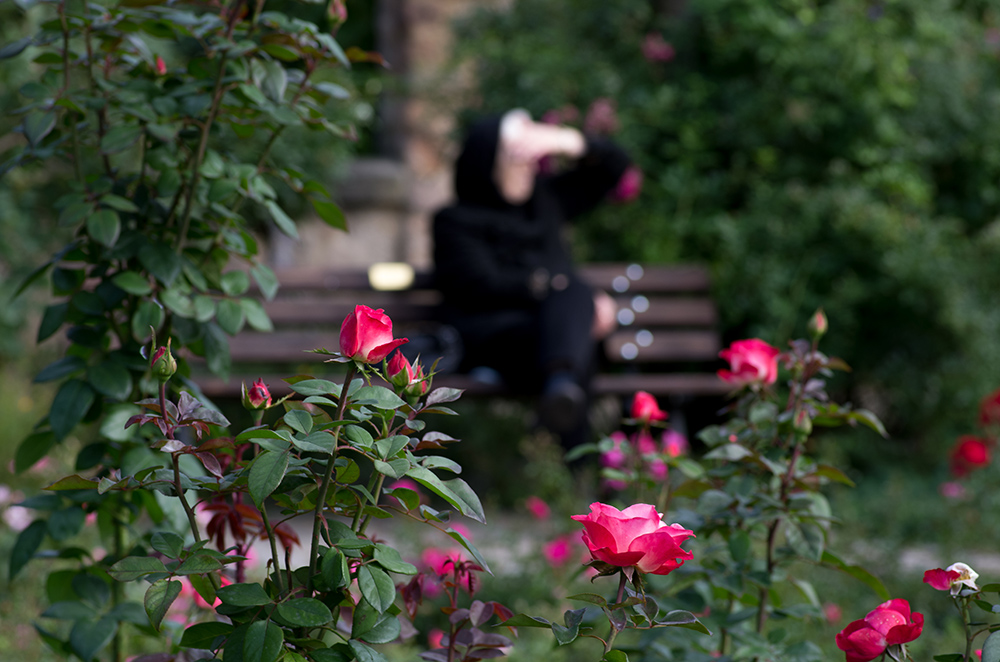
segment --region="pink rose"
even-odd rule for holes
[[[604,467],[617,469],[623,467],[627,460],[627,453],[623,446],[627,439],[624,433],[617,431],[610,435],[613,445],[610,450],[601,454],[600,459],[600,464]]]
[[[951,453],[950,461],[952,474],[957,477],[962,477],[968,474],[973,470],[987,466],[990,462],[991,456],[988,442],[984,439],[969,435],[962,435],[958,440]]]
[[[624,172],[618,181],[611,195],[611,199],[615,202],[624,203],[630,202],[638,197],[641,192],[644,177],[642,172],[637,166],[629,166]]]
[[[571,516],[584,526],[583,540],[594,559],[616,566],[625,567],[634,566],[644,573],[667,574],[692,558],[694,554],[681,548],[680,543],[695,535],[678,524],[666,525],[653,505],[645,504],[635,504],[621,511],[609,505],[596,502],[590,505],[590,514]]]
[[[543,555],[551,567],[556,568],[566,564],[573,556],[573,541],[570,536],[560,536],[542,546]]]
[[[852,622],[836,635],[836,646],[846,653],[846,662],[868,662],[882,655],[888,646],[910,642],[921,635],[924,618],[920,613],[911,613],[908,601],[901,599],[895,599],[883,603],[867,614],[864,619]]]
[[[539,497],[532,495],[525,500],[525,507],[535,519],[542,520],[548,519],[551,513],[551,509],[547,503]]]
[[[641,48],[643,56],[648,62],[667,62],[673,59],[675,55],[675,49],[670,43],[664,40],[662,34],[655,32],[651,32],[646,35],[643,41]]]
[[[647,424],[652,421],[660,420],[664,420],[668,418],[668,414],[660,409],[654,396],[644,391],[639,391],[635,393],[632,403],[630,413],[632,418]]]
[[[409,340],[407,339],[392,339],[392,322],[382,309],[375,310],[363,305],[358,305],[353,312],[345,318],[340,331],[340,347],[343,355],[356,361],[366,363],[379,363],[395,349]]]
[[[615,102],[611,99],[604,96],[593,101],[587,111],[584,121],[584,129],[586,133],[600,135],[607,135],[615,133],[619,128],[619,122]]]
[[[257,378],[248,390],[243,383],[243,404],[246,409],[251,410],[256,410],[265,409],[271,406],[272,402],[271,394],[261,378]]]
[[[167,67],[165,62],[160,55],[155,55],[155,70],[158,76],[164,76],[167,72]]]
[[[729,362],[731,370],[724,369],[717,371],[718,376],[725,381],[738,387],[760,384],[773,384],[777,378],[777,358],[780,353],[778,349],[758,338],[734,341],[727,349],[720,351],[719,356]]]
[[[685,436],[673,429],[667,429],[662,436],[662,443],[664,451],[667,455],[673,458],[679,457],[688,453],[690,448],[689,442]]]

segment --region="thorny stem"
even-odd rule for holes
[[[268,536],[274,567],[273,577],[277,587],[279,596],[284,593],[281,576],[280,558],[277,551],[277,546],[273,527],[271,526],[265,505],[262,503],[259,509],[266,532]]]
[[[326,506],[326,499],[334,468],[339,437],[342,426],[337,425],[333,432],[333,450],[327,459],[327,466],[319,490],[314,515],[309,565],[308,591],[311,593],[318,560],[320,531],[323,524],[323,511]],[[354,378],[357,369],[356,364],[352,362],[349,366],[341,391],[339,400],[336,420],[343,420],[347,402],[350,385]]]
[[[955,602],[962,616],[966,640],[966,645],[963,660],[969,662],[972,660],[972,646],[976,635],[972,634],[971,628],[968,598],[956,598]]]
[[[620,578],[619,584],[615,600],[615,604],[622,604],[627,578],[624,569],[619,572]],[[618,630],[613,621],[610,624],[610,630],[607,642],[605,642],[605,656],[612,649],[613,643],[619,631]]]

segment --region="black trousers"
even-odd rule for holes
[[[529,307],[453,314],[450,321],[461,335],[465,350],[462,365],[464,372],[483,365],[499,372],[508,387],[517,392],[536,393],[542,390],[548,377],[554,374],[568,372],[587,391],[594,370],[596,345],[590,334],[594,315],[593,290],[586,284],[573,278],[565,289],[553,291],[543,300]]]

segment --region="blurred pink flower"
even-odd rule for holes
[[[442,647],[442,641],[445,633],[441,629],[435,628],[429,631],[427,636],[428,642],[429,649],[438,649]]]
[[[649,475],[654,481],[661,482],[667,479],[669,473],[668,466],[661,458],[655,458],[649,462]]]
[[[33,520],[33,518],[28,509],[17,506],[14,506],[3,509],[2,518],[11,529],[16,532],[20,532],[29,526]]]
[[[674,47],[668,42],[664,40],[662,34],[655,32],[649,32],[645,37],[641,46],[642,53],[645,59],[650,62],[666,62],[670,61],[674,58],[676,53]]]
[[[611,199],[616,202],[623,203],[630,202],[638,197],[641,192],[644,177],[642,172],[637,166],[629,166],[622,175],[611,195]]]
[[[543,545],[542,551],[547,562],[554,568],[564,565],[572,559],[574,548],[573,542],[577,536],[566,535],[562,535]]]
[[[939,493],[946,498],[951,499],[963,499],[966,495],[966,489],[962,484],[954,481],[948,481],[940,484],[939,489]]]
[[[639,453],[643,455],[648,455],[657,453],[658,449],[652,436],[647,431],[643,430],[636,435],[636,446]]]
[[[458,548],[452,548],[445,550],[434,548],[426,548],[421,555],[421,560],[426,567],[439,576],[447,575],[453,572],[454,568],[453,562],[461,562],[464,558],[462,551]]]
[[[836,625],[842,618],[842,610],[836,603],[828,602],[822,606],[824,616],[827,622],[832,625]]]
[[[551,109],[545,112],[541,118],[541,122],[549,124],[569,124],[578,121],[580,114],[578,109],[569,103],[557,109]]]
[[[535,519],[544,520],[548,518],[551,514],[551,509],[547,503],[539,497],[532,495],[525,500],[525,506],[530,513]]]
[[[599,135],[609,135],[617,132],[619,128],[619,121],[617,115],[616,104],[612,99],[605,97],[600,97],[592,102],[586,114],[584,121],[584,130],[588,133]]]
[[[611,433],[610,438],[613,442],[612,448],[606,452],[602,453],[600,457],[600,462],[603,467],[612,468],[621,468],[627,460],[627,455],[625,450],[622,446],[627,439],[626,435],[623,432],[618,431]]]
[[[606,488],[611,490],[618,491],[623,491],[627,488],[627,484],[624,480],[614,479],[604,479],[603,484]]]
[[[679,457],[685,455],[689,452],[690,448],[689,442],[685,436],[673,429],[667,429],[662,436],[662,444],[664,452],[669,456],[673,458]]]

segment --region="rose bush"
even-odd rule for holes
[[[340,349],[344,356],[360,363],[369,364],[380,363],[395,349],[409,341],[405,338],[393,339],[391,318],[380,309],[375,310],[364,305],[359,305],[343,321],[340,333]]]
[[[888,647],[901,645],[912,641],[921,635],[923,624],[923,615],[919,613],[911,613],[909,603],[902,599],[894,599],[883,603],[867,614],[864,619],[853,621],[836,636],[836,643],[839,649],[845,652],[847,662],[867,662],[885,653]],[[894,659],[900,659],[894,655]]]
[[[681,548],[681,543],[694,536],[693,532],[677,524],[666,525],[654,505],[636,504],[621,510],[609,505],[597,502],[590,505],[590,514],[572,516],[573,520],[580,522],[584,527],[583,539],[593,558],[609,565],[623,568],[634,567],[645,573],[663,575],[671,572],[693,557],[692,553]]]
[[[720,351],[719,356],[730,363],[730,369],[720,369],[717,373],[720,378],[736,387],[768,385],[772,384],[777,380],[778,360],[779,350],[762,340],[757,338],[734,341],[729,348]]]

